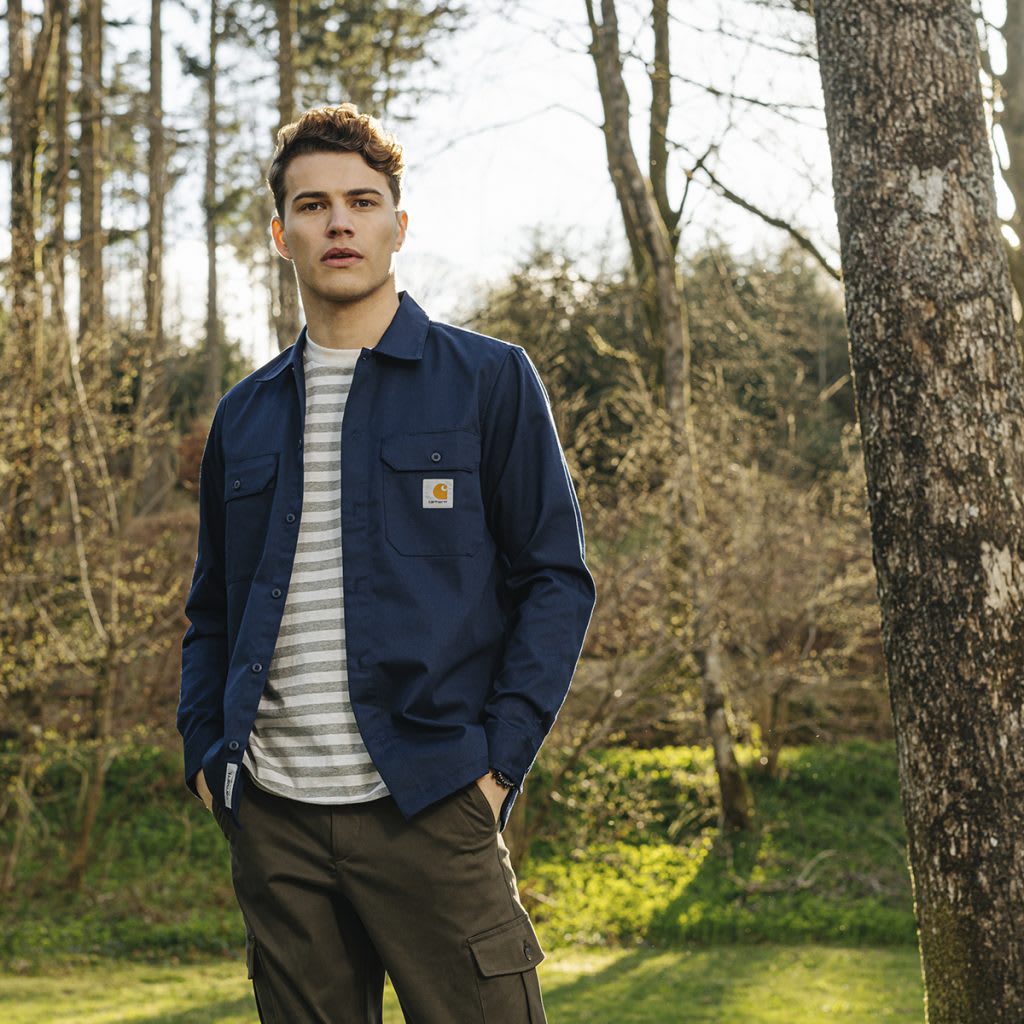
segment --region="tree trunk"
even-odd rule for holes
[[[92,840],[103,797],[107,772],[115,754],[113,734],[114,724],[113,714],[117,695],[118,666],[120,653],[115,647],[108,646],[106,662],[102,679],[98,682],[95,697],[97,705],[95,746],[92,758],[92,769],[87,786],[82,819],[79,830],[75,849],[70,859],[66,879],[69,888],[81,889],[84,881],[92,845]]]
[[[296,85],[293,52],[293,43],[296,33],[296,0],[275,0],[278,37],[277,69],[278,73],[278,129],[294,120],[296,115],[295,104]],[[280,257],[276,253],[272,256],[277,277],[277,296],[278,300],[273,319],[279,350],[282,351],[294,343],[300,326],[298,293],[294,267],[291,262]]]
[[[721,830],[730,831],[744,830],[748,827],[752,813],[752,801],[750,791],[735,755],[731,732],[727,720],[722,679],[719,636],[717,628],[712,627],[703,650],[702,678],[702,695],[706,725],[711,740],[720,795],[719,824]]]
[[[65,263],[68,251],[65,218],[70,183],[69,106],[70,93],[69,89],[70,71],[69,42],[70,17],[64,16],[61,21],[57,43],[57,77],[55,91],[54,133],[56,137],[56,162],[53,192],[54,223],[52,233],[53,258],[46,261],[45,269],[50,279],[52,302],[51,321],[57,328],[57,337],[63,342],[67,328]]]
[[[206,124],[207,144],[204,198],[204,212],[206,233],[208,282],[206,327],[205,374],[203,405],[206,413],[211,416],[222,394],[223,358],[219,326],[217,258],[217,151],[218,143],[217,120],[217,53],[220,34],[218,27],[219,13],[219,0],[210,0],[209,61],[206,75],[207,113]]]
[[[79,254],[80,310],[78,332],[79,343],[87,349],[89,336],[97,334],[102,330],[104,313],[103,262],[104,240],[102,221],[103,142],[102,137],[103,99],[102,64],[103,0],[89,0],[82,7],[82,59],[79,104],[81,123],[79,158],[81,205]]]
[[[8,893],[15,891],[17,867],[34,807],[32,798],[37,780],[36,769],[40,756],[28,747],[22,757],[18,776],[8,788],[8,794],[5,809],[15,805],[12,813],[14,820],[13,836],[4,859],[3,870],[0,876],[0,892]],[[0,811],[0,817],[7,817],[4,813]]]
[[[50,0],[45,6],[39,36],[30,40],[21,0],[10,0],[7,13],[9,50],[8,99],[10,113],[11,229],[10,272],[11,314],[8,328],[0,338],[0,349],[8,391],[4,414],[17,422],[31,424],[31,438],[21,459],[14,460],[14,471],[0,496],[0,556],[22,547],[31,550],[36,543],[34,510],[46,503],[49,485],[40,468],[41,437],[45,434],[41,397],[49,369],[43,330],[43,253],[37,238],[36,212],[40,204],[38,156],[46,87],[52,65],[55,34],[66,17],[63,0]]]
[[[1024,1020],[1024,532],[1024,380],[1011,310],[1011,282],[995,209],[992,162],[979,87],[978,44],[969,5],[960,0],[816,0],[815,14],[846,289],[846,309],[868,489],[874,556],[930,1024],[1011,1024]]]
[[[131,478],[139,483],[138,495],[126,505],[127,514],[144,513],[157,509],[176,481],[173,449],[169,439],[159,437],[151,456],[144,422],[146,417],[155,415],[166,422],[169,397],[166,341],[163,329],[163,247],[166,168],[162,100],[162,0],[150,0],[150,91],[147,115],[149,146],[148,154],[147,239],[146,279],[144,288],[146,311],[145,346],[138,387]]]

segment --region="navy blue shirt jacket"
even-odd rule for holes
[[[524,348],[432,320],[405,291],[380,343],[359,355],[343,417],[341,468],[343,585],[348,677],[352,707],[368,753],[406,819],[496,767],[517,782],[501,809],[500,828],[505,828],[513,802],[567,694],[595,604],[595,585],[588,569],[580,510],[542,381]],[[240,766],[267,677],[291,575],[303,502],[304,326],[294,344],[228,390],[216,408],[200,466],[198,552],[185,612],[191,624],[183,637],[181,691],[176,724],[183,737],[186,782],[193,792],[200,767],[216,801],[237,817],[245,781]],[[450,480],[448,498],[431,504],[424,480]]]

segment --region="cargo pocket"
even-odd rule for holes
[[[523,915],[467,939],[476,964],[479,993],[484,1024],[547,1024],[536,969],[545,956],[528,916]]]
[[[248,977],[252,981],[257,1011],[261,1024],[287,1024],[277,1011],[275,1002],[268,982],[265,966],[262,961],[259,945],[254,934],[247,928],[246,941],[246,954]]]

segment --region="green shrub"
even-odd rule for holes
[[[756,808],[755,826],[749,834],[723,838],[714,823],[716,780],[709,750],[685,748],[604,751],[582,762],[563,794],[564,838],[538,845],[522,871],[525,893],[537,924],[562,939],[580,943],[639,942],[668,945],[690,942],[833,942],[880,945],[916,942],[894,752],[891,744],[856,741],[833,747],[804,747],[783,752],[778,780],[749,769],[757,762],[756,751],[741,749],[738,756],[747,769]],[[635,801],[628,814],[617,811]]]

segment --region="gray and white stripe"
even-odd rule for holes
[[[306,414],[303,447],[303,505],[294,563],[276,646],[268,668],[268,676],[244,760],[258,785],[271,792],[304,802],[319,803],[365,802],[386,795],[389,791],[375,768],[360,735],[349,698],[346,656],[341,535],[341,423],[359,349],[328,349],[317,345],[307,337],[304,361],[306,388]]]

